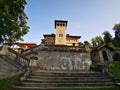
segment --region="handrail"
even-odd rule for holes
[[[115,84],[119,81],[117,79],[113,77],[113,76],[108,70],[104,64],[99,63],[97,64],[99,69],[104,73],[108,75],[114,82]]]
[[[0,50],[0,57],[7,61],[8,62],[12,65],[19,69],[21,71],[22,71],[21,77],[24,77],[25,79],[26,80],[32,71],[32,70],[29,65],[30,61],[30,60],[21,54],[8,47],[9,48],[3,49],[5,50]]]
[[[24,67],[28,67],[29,65],[30,60],[22,55],[18,53],[10,48],[8,48],[7,54],[8,54],[10,58],[16,62],[18,62]]]

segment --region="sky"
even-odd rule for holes
[[[41,43],[41,39],[43,39],[43,34],[48,34],[55,33],[54,20],[67,20],[68,22],[67,30],[67,34],[81,36],[81,42],[88,41],[90,41],[93,37],[101,35],[102,37],[102,33],[106,30],[108,30],[112,35],[114,38],[114,31],[112,30],[114,26],[116,23],[120,23],[120,0],[25,0],[27,1],[27,5],[25,7],[25,12],[27,15],[29,19],[28,20],[28,24],[26,24],[30,27],[29,32],[29,33],[24,36],[24,42],[34,43],[39,44]]]

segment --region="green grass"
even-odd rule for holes
[[[120,90],[120,87],[117,87],[113,88],[94,88],[96,89],[90,88],[86,88],[76,89],[78,88],[74,89],[60,89],[63,90]]]
[[[17,76],[8,77],[10,78],[5,78],[0,80],[0,90],[10,90],[14,90],[10,88],[12,87],[9,87],[13,85],[17,82],[15,81],[18,81],[19,75],[15,75]]]
[[[112,63],[113,64],[107,67],[108,69],[112,74],[112,75],[120,81],[120,61],[115,61]]]

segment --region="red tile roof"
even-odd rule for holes
[[[29,48],[35,47],[37,45],[34,43],[16,43],[16,45],[20,46],[18,47],[23,47],[27,46]]]

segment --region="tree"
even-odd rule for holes
[[[120,47],[120,24],[115,24],[113,28],[114,31],[115,29],[115,38],[113,39],[113,43],[115,47]]]
[[[112,35],[108,32],[110,31],[105,31],[103,32],[104,38],[103,36],[105,44],[110,45],[112,42]]]
[[[119,24],[115,24],[113,28],[114,31],[115,29],[115,38],[120,39],[120,22]]]
[[[96,40],[97,39],[93,38],[92,37],[91,42],[93,46],[97,46]]]
[[[93,46],[98,46],[96,45],[103,44],[104,43],[103,38],[101,36],[97,36],[94,38],[92,38],[92,41],[91,39]]]
[[[104,41],[102,37],[101,36],[97,36],[95,37],[96,39],[97,45],[105,43],[104,42]]]
[[[29,29],[29,27],[27,25],[27,21],[28,19],[24,11],[25,5],[27,4],[25,0],[0,0],[0,44],[8,42],[6,43],[12,43],[19,40],[23,40],[22,36],[23,38],[23,36],[28,33]]]

